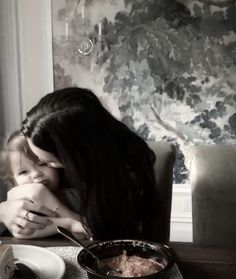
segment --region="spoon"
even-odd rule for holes
[[[79,246],[80,246],[84,249],[94,258],[99,261],[98,257],[85,246],[84,245],[81,241],[77,238],[68,230],[60,226],[58,226],[57,229],[58,232],[64,236],[69,239],[73,242]]]
[[[109,275],[112,276],[116,276],[121,274],[113,270],[106,264],[102,261],[90,250],[77,238],[68,230],[60,226],[58,226],[57,229],[58,232],[73,242],[87,251],[96,261],[98,270],[103,274]]]

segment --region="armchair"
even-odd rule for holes
[[[188,154],[188,161],[190,173],[190,180],[192,191],[192,206],[193,228],[193,242],[198,245],[236,248],[236,178],[236,144],[219,144],[217,145],[202,145],[191,147]]]

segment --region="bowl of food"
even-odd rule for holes
[[[104,267],[104,264],[107,268],[100,268],[101,264],[84,249],[79,252],[77,257],[77,261],[81,268],[86,271],[89,279],[96,279],[127,278],[147,279],[164,278],[168,272],[173,266],[175,262],[174,255],[172,249],[165,245],[153,242],[140,240],[113,240],[111,241],[100,241],[90,244],[87,248],[97,257]]]

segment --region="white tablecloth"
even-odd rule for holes
[[[47,249],[53,252],[61,257],[65,261],[66,265],[66,271],[65,275],[63,279],[87,279],[87,277],[86,272],[85,272],[81,269],[79,267],[76,260],[77,259],[77,255],[81,248],[79,248],[72,246],[65,246],[67,247],[61,246],[63,247],[47,247]],[[183,278],[176,264],[168,273],[165,277],[165,279],[183,279]]]

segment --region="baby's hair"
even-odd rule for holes
[[[20,130],[16,130],[5,140],[0,156],[0,174],[2,179],[10,184],[10,186],[14,186],[15,183],[14,178],[12,171],[11,160],[11,156],[12,152],[16,152],[17,151],[23,154],[32,161],[34,162],[38,162],[38,157],[32,152],[28,144],[27,140],[23,134]]]

